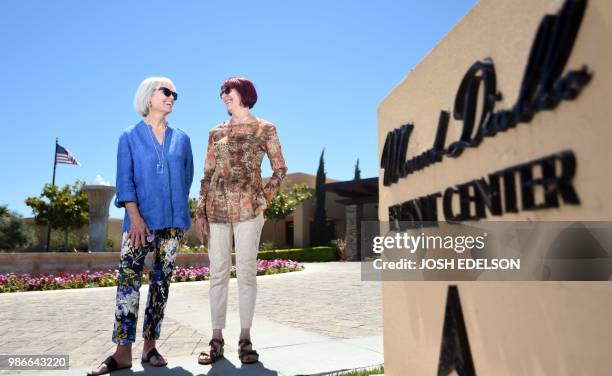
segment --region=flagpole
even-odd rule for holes
[[[56,137],[56,142],[53,157],[53,170],[52,185],[55,185],[55,177],[56,173],[57,157],[58,137]],[[51,230],[50,223],[48,223],[47,234],[46,252],[49,252],[50,244],[50,240]]]
[[[54,152],[54,156],[53,160],[54,160],[53,174],[52,181],[52,185],[55,185],[55,179],[56,171],[57,159],[56,154],[57,156],[58,139],[56,136],[56,143]]]

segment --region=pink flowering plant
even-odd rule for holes
[[[88,271],[81,273],[72,274],[68,273],[60,273],[56,275],[46,275],[42,274],[34,275],[23,274],[19,275],[12,274],[0,274],[0,293],[26,291],[37,291],[50,290],[116,286],[118,270],[109,270],[105,272],[101,271],[92,272]],[[258,260],[257,271],[257,275],[267,275],[298,271],[303,269],[303,264],[295,261],[280,259],[273,260]],[[180,267],[176,266],[171,281],[176,282],[201,281],[209,279],[209,268],[204,266],[198,267]],[[143,273],[143,283],[148,283],[148,271],[145,267],[145,273]],[[236,276],[235,267],[231,268],[231,278]]]

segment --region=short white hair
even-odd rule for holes
[[[134,106],[137,111],[143,117],[147,116],[149,112],[149,107],[150,99],[153,94],[155,90],[162,86],[167,85],[172,86],[169,88],[176,88],[172,81],[168,78],[159,76],[160,77],[151,77],[144,79],[137,90],[134,100]]]

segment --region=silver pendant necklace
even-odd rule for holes
[[[151,126],[147,125],[147,128],[149,128],[149,134],[153,144],[154,149],[156,153],[158,160],[158,162],[156,167],[156,171],[159,175],[164,173],[164,160],[165,162],[164,155],[165,133],[166,130],[164,130],[164,135],[161,146],[161,155],[157,148],[157,147],[159,143],[155,140]]]

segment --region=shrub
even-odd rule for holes
[[[336,261],[338,257],[336,248],[327,246],[321,246],[319,247],[290,249],[271,251],[260,251],[258,254],[258,259],[263,260],[269,260],[277,258],[284,259],[289,259],[301,262],[319,262]]]
[[[19,215],[11,211],[5,206],[0,206],[0,250],[4,250],[9,251],[24,248],[32,245],[35,241],[36,236],[34,230],[29,226],[27,226]]]
[[[340,261],[347,261],[348,257],[347,252],[347,245],[345,240],[340,238],[336,240],[336,245],[338,253],[338,258],[339,256]]]
[[[181,245],[179,249],[179,253],[193,254],[194,253],[207,253],[207,251],[208,251],[206,247],[202,245],[200,246],[195,246],[191,247],[186,245]]]
[[[65,243],[66,239],[64,233],[57,231],[52,231],[51,236],[50,245],[51,249],[54,249],[66,252],[70,252],[74,249],[81,250],[87,250],[89,243],[89,237],[87,233],[83,234],[82,236],[78,237],[76,233],[72,231],[68,232],[67,243],[68,248],[65,248],[66,244]]]
[[[282,249],[287,247],[281,244],[275,243],[271,241],[267,241],[262,243],[261,242],[260,249],[262,251],[272,251],[276,249]]]

